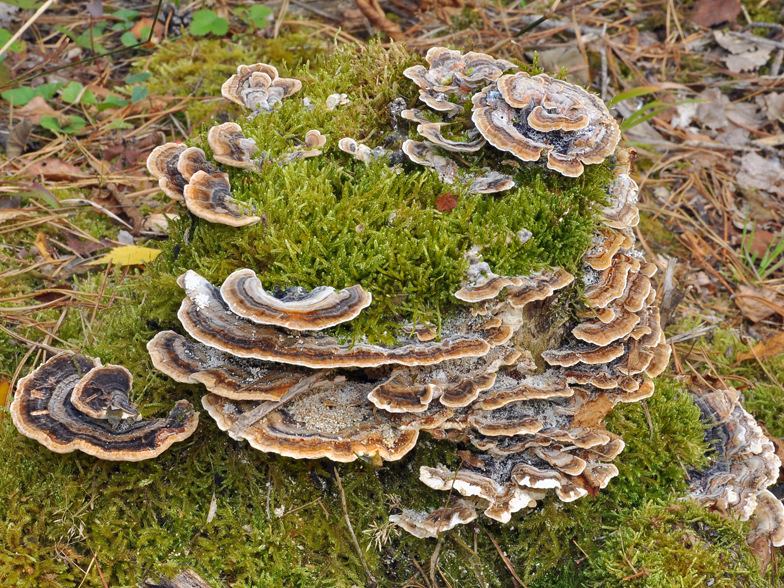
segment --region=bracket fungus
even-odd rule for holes
[[[233,198],[228,177],[224,174],[215,174],[211,175],[203,171],[197,171],[189,180],[188,184],[184,188],[184,199],[186,206],[191,213],[212,223],[223,224],[235,227],[241,227],[257,223],[262,219],[250,213],[254,212],[252,207],[240,202]]]
[[[583,173],[584,164],[600,163],[614,152],[620,138],[620,129],[604,104],[599,98],[576,85],[554,79],[544,74],[532,76],[524,72],[501,76],[496,82],[473,96],[472,118],[482,136],[492,145],[502,151],[507,151],[524,161],[535,161],[547,154],[547,167],[567,176],[576,177]]]
[[[174,443],[188,438],[197,428],[198,416],[186,400],[178,401],[168,417],[143,421],[128,397],[132,384],[131,374],[121,366],[102,366],[100,360],[62,351],[19,382],[10,410],[14,424],[22,434],[36,440],[55,453],[68,453],[78,450],[101,459],[115,461],[137,461],[157,457]]]
[[[770,560],[772,547],[784,546],[784,504],[767,489],[779,480],[781,463],[773,444],[751,414],[743,408],[739,392],[733,388],[710,389],[706,381],[693,378],[686,382],[706,426],[705,439],[712,447],[711,462],[704,470],[689,472],[691,490],[690,499],[726,517],[736,517],[743,521],[749,521],[751,528],[746,540],[764,563]]]
[[[321,330],[356,318],[362,310],[371,304],[372,296],[359,285],[357,285],[338,291],[330,287],[323,286],[307,292],[297,288],[288,289],[276,297],[267,293],[253,270],[243,269],[232,273],[221,285],[221,295],[232,312],[259,324],[272,325],[298,330]]]
[[[473,90],[483,83],[495,81],[506,71],[518,67],[508,61],[494,58],[486,54],[471,52],[464,54],[457,50],[452,50],[442,47],[434,47],[428,50],[426,57],[429,68],[420,65],[412,66],[404,71],[405,76],[415,82],[420,89],[420,99],[433,110],[446,112],[452,115],[461,111],[463,103]]]
[[[162,331],[147,345],[155,367],[181,383],[202,383],[208,391],[201,403],[222,430],[257,449],[290,457],[351,462],[362,456],[375,462],[399,460],[413,449],[421,432],[468,446],[457,472],[443,466],[420,468],[420,480],[431,488],[460,493],[469,501],[430,513],[404,512],[393,520],[417,536],[428,536],[473,519],[476,506],[491,518],[506,523],[516,511],[532,508],[552,489],[561,501],[571,501],[602,490],[619,471],[612,461],[624,449],[624,441],[605,429],[604,419],[618,402],[636,402],[653,394],[653,380],[667,365],[670,349],[664,342],[651,279],[656,269],[635,249],[636,187],[628,172],[629,157],[615,156],[620,164],[597,217],[594,239],[573,271],[551,266],[544,254],[521,275],[495,273],[472,247],[464,283],[452,278],[453,307],[436,326],[421,326],[419,317],[378,345],[359,339],[350,345],[327,330],[348,325],[372,304],[389,303],[370,297],[371,284],[355,284],[341,290],[329,287],[264,289],[253,268],[233,272],[219,288],[191,269],[177,279],[185,294],[177,315],[185,334]],[[469,193],[489,194],[513,189],[525,175],[506,175],[493,168],[499,156],[490,146],[532,163],[546,154],[549,169],[570,177],[582,175],[585,164],[598,164],[613,154],[621,133],[603,103],[588,91],[545,75],[509,74],[514,64],[482,54],[434,48],[427,53],[428,66],[409,67],[403,74],[418,85],[420,98],[434,113],[407,108],[404,99],[397,100],[392,125],[398,138],[400,118],[416,125],[418,135],[403,141],[402,152],[415,164],[433,168],[441,180]],[[224,96],[257,111],[268,110],[302,85],[281,79],[273,68],[260,64],[242,67],[223,87]],[[204,187],[203,208],[229,215],[233,203],[227,179],[216,171],[192,170],[177,162],[186,203],[198,185]],[[336,147],[369,165],[390,153],[383,145],[374,148],[344,136]],[[322,134],[310,130],[304,145],[315,154],[326,142]],[[252,154],[229,147],[212,150],[246,162]],[[517,245],[523,247],[534,235],[516,224]],[[221,125],[232,141],[242,141],[237,126]],[[173,151],[150,169],[170,169]],[[539,177],[556,176],[539,164],[529,166]],[[516,161],[501,161],[508,169],[523,169]],[[593,188],[599,201],[607,179]],[[585,297],[578,298],[575,281],[585,286]],[[370,166],[356,173],[369,174],[384,166]],[[195,166],[207,164],[192,153]],[[281,160],[295,162],[297,151]],[[496,199],[479,197],[485,205]],[[177,151],[180,161],[189,150]]]
[[[208,134],[208,142],[216,161],[232,167],[248,169],[255,169],[256,165],[252,158],[257,148],[255,140],[246,138],[238,124],[229,122],[211,128]]]
[[[240,202],[233,198],[228,177],[208,160],[204,151],[196,147],[187,148],[183,145],[175,143],[168,143],[154,149],[147,160],[147,167],[151,174],[159,179],[159,186],[166,195],[176,200],[182,201],[191,213],[210,222],[238,227],[250,225],[259,221],[260,217],[252,215],[253,207]],[[213,127],[210,132],[210,145],[225,164],[231,158],[244,157],[241,152],[247,145],[237,125],[233,123],[227,123],[218,127]],[[242,162],[236,159],[233,165],[237,166]]]
[[[250,65],[240,65],[237,69],[237,74],[233,75],[222,85],[221,92],[223,97],[252,111],[254,115],[262,111],[270,112],[286,98],[298,92],[302,86],[302,82],[296,79],[279,77],[277,69],[270,65],[261,63]]]
[[[436,538],[439,534],[452,529],[459,525],[469,523],[476,519],[476,511],[466,501],[460,500],[449,506],[436,509],[429,513],[422,513],[404,508],[402,513],[389,516],[390,522],[394,523],[418,538]]]

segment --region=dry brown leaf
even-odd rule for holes
[[[740,0],[697,0],[695,4],[695,11],[692,17],[692,22],[703,27],[709,28],[725,22],[734,22],[742,10]]]
[[[749,151],[741,159],[741,164],[736,174],[735,179],[741,187],[762,190],[784,197],[784,168],[775,160],[762,157],[756,153]]]
[[[738,362],[751,359],[755,359],[755,355],[760,359],[770,359],[784,352],[784,332],[781,332],[770,338],[764,340],[754,346],[752,351],[741,353],[736,358]]]
[[[736,304],[740,309],[743,315],[750,320],[755,323],[765,319],[774,314],[778,313],[784,316],[784,297],[770,289],[761,287],[757,288],[746,285],[740,285],[734,299]]]
[[[613,402],[608,398],[606,394],[602,393],[600,395],[592,399],[579,408],[573,418],[572,425],[573,428],[585,427],[590,428],[595,426],[613,409]]]
[[[457,202],[458,196],[454,194],[450,193],[445,193],[437,197],[435,204],[438,211],[443,212],[448,212],[452,210],[457,206]]]
[[[40,96],[35,96],[30,102],[23,107],[14,110],[15,114],[24,119],[28,120],[34,124],[38,124],[42,116],[50,116],[57,117],[57,111],[47,104],[44,98]]]
[[[27,120],[21,120],[10,130],[6,147],[6,154],[9,159],[13,159],[19,156],[25,151],[29,137],[32,131],[33,124]]]
[[[57,253],[49,241],[45,233],[39,231],[34,242],[39,251],[39,252],[46,262],[54,262],[58,258]]]
[[[71,179],[75,176],[83,176],[84,174],[81,169],[76,166],[57,159],[50,158],[40,162],[36,162],[30,165],[24,170],[23,175],[27,177],[37,178],[42,176],[48,180],[66,180]],[[24,165],[28,163],[24,161],[20,162]]]

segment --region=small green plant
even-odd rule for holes
[[[62,89],[61,96],[63,101],[69,104],[97,104],[97,100],[94,94],[91,90],[87,89],[79,82],[72,81],[67,86]]]
[[[44,98],[44,100],[50,100],[55,94],[65,83],[60,82],[54,83],[43,84],[34,88],[28,87],[16,88],[3,92],[0,96],[4,99],[11,103],[16,107],[24,106],[37,96]]]
[[[194,13],[192,22],[190,26],[190,31],[192,35],[199,36],[204,36],[209,34],[213,34],[217,36],[225,35],[228,31],[229,26],[227,20],[218,16],[213,10],[203,9]]]
[[[9,46],[7,51],[0,55],[0,63],[4,60],[8,53],[9,52],[20,52],[24,51],[25,47],[25,43],[21,40],[17,40]],[[12,35],[8,30],[3,28],[4,29],[0,29],[0,47],[4,46],[11,39]]]
[[[274,18],[274,13],[269,7],[258,4],[254,4],[248,8],[244,7],[236,8],[235,15],[241,18],[252,25],[254,29],[259,28],[266,28]]]
[[[56,133],[71,134],[76,134],[86,127],[87,121],[79,115],[71,115],[59,120],[52,116],[46,115],[48,116],[42,116],[39,123],[43,127]]]
[[[773,240],[768,246],[764,254],[760,257],[756,252],[752,252],[751,249],[757,227],[756,220],[749,231],[748,226],[748,215],[744,221],[743,232],[741,242],[741,253],[748,266],[759,280],[763,280],[777,270],[784,266],[784,232],[778,236],[777,241]]]

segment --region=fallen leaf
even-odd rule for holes
[[[756,254],[758,258],[762,258],[768,251],[769,247],[776,237],[775,233],[761,229],[757,229],[752,233],[748,231],[742,242],[745,247],[753,254]]]
[[[766,114],[769,120],[774,121],[779,119],[784,116],[784,93],[771,93],[761,97],[766,109]]]
[[[24,170],[24,175],[28,177],[38,177],[42,176],[48,180],[68,180],[80,176],[85,175],[80,168],[76,166],[57,159],[51,159],[33,163]],[[25,165],[28,163],[23,160],[19,162]]]
[[[96,260],[90,261],[85,265],[98,265],[109,264],[113,265],[118,264],[122,266],[133,265],[139,265],[154,260],[161,252],[160,250],[133,245],[127,245],[113,248],[108,254]]]
[[[454,194],[450,193],[446,193],[441,195],[436,199],[435,204],[438,211],[443,212],[448,212],[452,210],[457,206],[457,202],[458,196]]]
[[[722,48],[733,54],[740,54],[745,52],[754,51],[758,48],[757,44],[755,42],[745,39],[740,38],[723,31],[714,31],[713,34],[715,40]]]
[[[597,396],[583,404],[579,410],[574,414],[572,424],[575,428],[584,427],[590,428],[595,427],[612,409],[613,403],[604,392]]]
[[[582,53],[577,46],[569,45],[568,46],[545,50],[538,52],[540,66],[546,71],[559,71],[562,67],[567,69],[567,80],[584,85],[589,83],[588,70],[588,65]]]
[[[42,116],[50,116],[57,117],[58,113],[50,106],[46,102],[42,96],[35,96],[30,102],[23,107],[15,110],[15,114],[22,118],[27,120],[34,124],[38,124]]]
[[[39,252],[46,262],[52,263],[58,259],[57,253],[49,241],[45,233],[39,231],[34,242]]]
[[[29,120],[21,120],[10,130],[6,146],[6,155],[11,159],[18,157],[25,151],[29,137],[32,131],[33,125]]]
[[[784,332],[781,332],[776,335],[761,342],[753,346],[753,352],[751,351],[738,354],[736,359],[738,362],[751,359],[755,359],[755,355],[760,359],[769,359],[775,357],[784,352]]]
[[[78,239],[75,235],[70,232],[66,231],[65,234],[67,246],[71,249],[78,255],[82,257],[85,257],[99,250],[108,248],[112,246],[110,241],[103,239],[98,243],[91,241]]]
[[[153,213],[143,218],[142,230],[146,232],[151,232],[164,235],[168,228],[169,222],[178,218],[179,215],[171,213],[167,214]]]
[[[137,40],[146,42],[149,37],[149,29],[153,24],[153,19],[145,17],[139,20],[130,30]],[[163,37],[165,30],[163,23],[155,22],[155,27],[151,43],[154,44],[159,42]],[[144,39],[141,38],[142,33],[142,29],[146,29]]]
[[[784,197],[784,169],[779,163],[774,160],[770,160],[750,151],[745,154],[741,159],[741,164],[735,176],[736,181],[740,186],[745,188],[763,190]]]
[[[734,22],[742,10],[740,0],[697,0],[695,4],[695,11],[692,17],[692,22],[697,25],[708,28],[727,22]]]
[[[772,48],[760,48],[760,49],[726,57],[724,60],[728,70],[734,73],[739,73],[743,72],[754,71],[766,64],[772,51]]]
[[[66,284],[60,284],[44,290],[34,296],[35,300],[43,304],[48,303],[52,303],[58,301],[66,301],[70,296],[64,291],[73,291],[73,287]]]
[[[784,296],[780,296],[773,290],[766,288],[756,288],[746,285],[740,285],[734,299],[744,316],[755,323],[765,319],[774,314],[778,313],[784,316]]]

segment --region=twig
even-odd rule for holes
[[[509,571],[512,575],[514,581],[518,582],[523,588],[527,588],[525,584],[519,577],[516,573],[513,567],[511,562],[506,555],[505,555],[497,542],[487,529],[484,529],[486,534],[490,539],[503,561],[505,565]]]
[[[487,583],[482,573],[481,566],[481,561],[478,556],[462,538],[457,533],[453,533],[451,536],[453,540],[470,554],[469,559],[481,588],[487,588]],[[515,588],[517,588],[517,583],[513,581]]]
[[[741,39],[753,42],[759,44],[772,46],[778,49],[784,49],[784,43],[761,37],[754,35],[738,32],[732,31],[728,31],[730,35],[734,36]]]
[[[336,467],[332,467],[338,484],[340,493],[341,503],[345,519],[352,541],[359,556],[361,563],[366,575],[369,585],[373,586],[377,586],[378,584],[371,572],[364,557],[364,554],[359,544],[353,529],[348,512],[346,499],[340,476]]]
[[[436,546],[430,560],[430,579],[432,584],[435,588],[439,588],[438,584],[435,578],[435,574],[438,558],[443,541],[443,535],[439,535]]]

